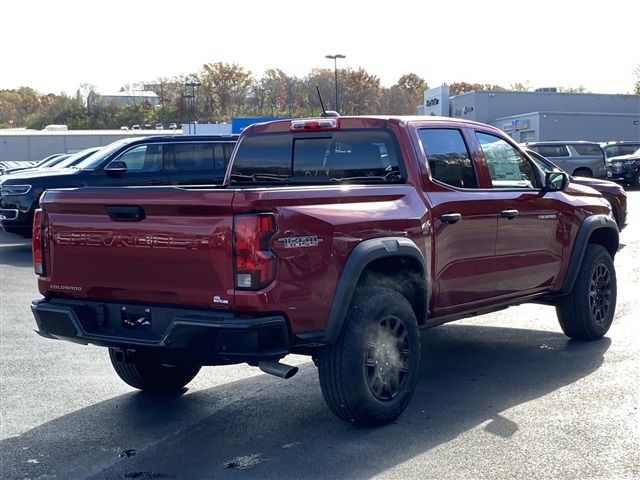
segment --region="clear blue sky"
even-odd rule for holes
[[[360,1],[310,0],[180,1],[156,1],[114,0],[99,2],[63,0],[4,0],[1,8],[0,89],[30,86],[43,93],[75,92],[81,83],[93,83],[102,92],[114,91],[124,84],[199,71],[204,62],[236,62],[258,76],[268,67],[280,68],[288,74],[302,76],[315,67],[333,68],[333,62],[324,58],[326,54],[342,53],[348,57],[337,64],[341,67],[363,68],[380,78],[383,86],[391,86],[402,74],[413,72],[425,78],[431,86],[459,81],[499,84],[506,87],[515,82],[528,82],[531,87],[583,85],[594,93],[631,93],[636,78],[632,70],[640,65],[640,2],[636,0],[610,0],[603,2],[531,0],[527,1]]]

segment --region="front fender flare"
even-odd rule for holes
[[[604,215],[593,215],[584,219],[576,235],[567,271],[563,284],[559,293],[565,295],[571,292],[575,283],[589,240],[594,232],[603,229],[607,229],[607,232],[611,237],[613,243],[611,247],[607,245],[604,246],[611,252],[613,257],[619,246],[619,231],[616,222],[608,216]]]

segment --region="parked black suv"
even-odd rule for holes
[[[222,181],[230,157],[238,136],[177,135],[127,139],[120,140],[108,145],[71,168],[43,171],[21,172],[0,178],[0,222],[6,232],[30,236],[33,214],[44,191],[51,188],[69,188],[91,186],[197,185],[211,185]]]

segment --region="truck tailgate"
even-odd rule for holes
[[[47,219],[45,234],[45,276],[39,282],[40,293],[86,298],[195,307],[234,308],[233,293],[232,239],[233,225],[232,203],[234,192],[222,190],[189,190],[177,188],[86,188],[79,190],[47,191],[40,200]]]

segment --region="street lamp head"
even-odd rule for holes
[[[342,59],[346,58],[346,56],[342,54],[336,54],[334,55],[325,55],[325,58],[330,59],[334,59],[334,60],[338,59]]]

